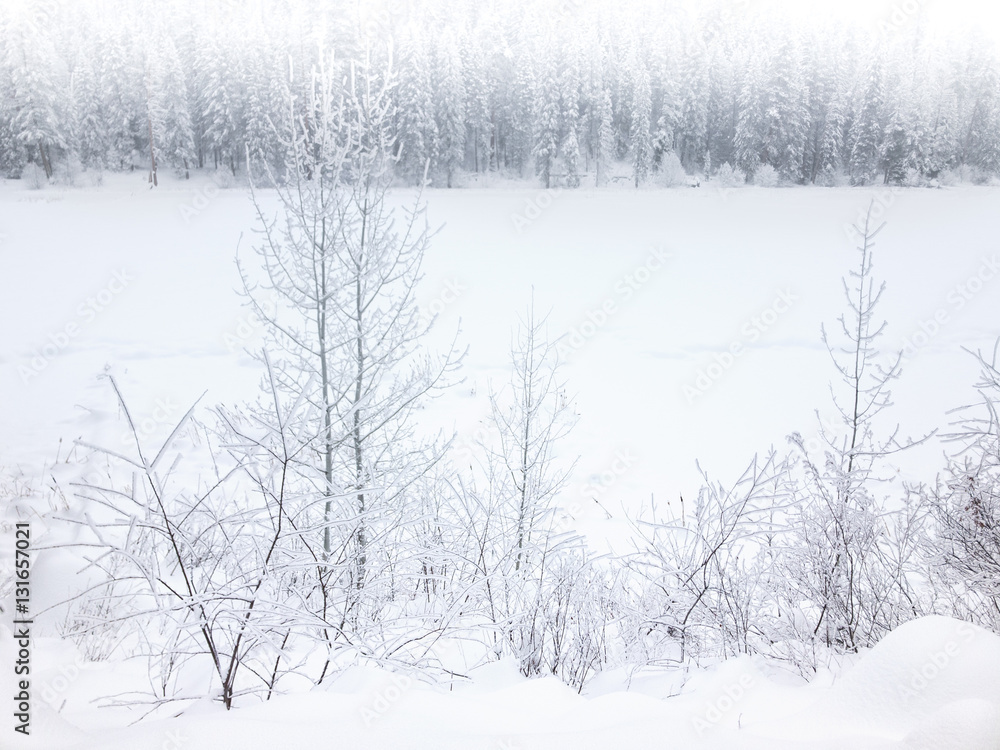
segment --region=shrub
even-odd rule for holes
[[[759,187],[772,188],[777,186],[779,182],[779,176],[774,167],[769,164],[763,164],[756,172],[753,177],[753,183]]]
[[[43,169],[38,165],[34,163],[30,163],[26,165],[21,174],[21,179],[25,181],[29,189],[36,190],[40,189],[48,184],[48,180]]]
[[[660,164],[658,173],[657,182],[664,187],[674,187],[685,186],[687,183],[687,175],[678,157],[675,152],[670,151],[663,154]]]
[[[715,179],[722,187],[732,187],[741,186],[746,183],[746,178],[743,172],[737,168],[735,168],[726,162],[719,167],[715,175]]]

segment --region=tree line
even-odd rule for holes
[[[981,182],[1000,171],[1000,66],[995,45],[971,32],[948,36],[908,17],[875,31],[823,18],[797,24],[727,0],[695,6],[669,0],[642,0],[613,9],[589,0],[492,4],[461,0],[435,0],[393,5],[256,0],[246,3],[179,0],[172,2],[26,0],[0,8],[0,172],[15,178],[28,169],[71,179],[81,170],[119,170],[168,168],[186,176],[193,167],[245,172],[248,165],[283,180],[287,136],[273,130],[292,105],[304,117],[315,71],[323,59],[346,81],[358,63],[386,78],[397,180],[448,186],[482,175],[538,178],[546,187],[607,183],[612,180],[676,182],[686,173],[808,184],[921,183],[950,173]]]

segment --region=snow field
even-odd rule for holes
[[[888,223],[876,249],[876,274],[888,282],[881,312],[891,323],[883,341],[907,352],[906,371],[895,387],[893,419],[914,436],[947,423],[946,410],[974,400],[975,363],[961,349],[991,348],[1000,331],[997,190],[715,189],[709,184],[699,190],[562,192],[541,207],[537,190],[430,191],[426,194],[430,223],[442,226],[427,256],[420,305],[436,320],[428,346],[442,348],[460,331],[459,343],[469,346],[464,382],[426,407],[424,428],[457,431],[458,454],[466,457],[487,407],[488,382],[504,382],[512,326],[533,295],[565,353],[568,390],[581,419],[560,454],[567,462],[580,455],[561,504],[593,540],[624,548],[623,518],[652,497],[662,507],[698,490],[697,459],[715,477],[731,479],[752,457],[796,430],[815,440],[815,409],[830,420],[827,385],[833,374],[818,334],[821,322],[833,329],[842,306],[840,277],[854,266],[849,227],[874,197]],[[93,697],[142,688],[144,664],[92,662],[58,639],[36,641],[39,694],[33,719],[39,735],[22,745],[43,748],[166,748],[287,747],[336,741],[346,747],[481,748],[718,747],[994,748],[1000,741],[1000,643],[994,635],[944,618],[927,618],[901,628],[837,677],[802,686],[775,665],[744,658],[684,675],[669,671],[601,674],[580,697],[553,679],[523,681],[509,663],[492,664],[449,692],[411,677],[362,668],[347,671],[322,692],[280,698],[227,715],[211,704],[192,707],[181,719],[157,718],[130,728],[135,709],[96,709]],[[42,463],[66,458],[76,437],[114,448],[125,440],[125,425],[100,374],[112,371],[123,385],[142,435],[155,443],[207,388],[204,405],[255,398],[260,374],[240,348],[259,343],[259,323],[240,306],[233,256],[253,243],[251,207],[243,191],[214,189],[202,178],[149,191],[136,177],[112,176],[102,188],[29,192],[14,182],[0,186],[2,357],[1,468],[35,482]],[[74,584],[74,562],[57,552],[41,552],[33,572],[38,610],[54,603]],[[934,441],[897,464],[900,478],[932,479],[943,446]],[[11,631],[0,628],[0,663],[10,663]],[[528,225],[515,221],[531,204],[540,209]]]

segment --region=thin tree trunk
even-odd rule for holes
[[[39,139],[38,146],[40,157],[47,179],[51,179],[53,172],[50,160],[43,142]]]
[[[156,160],[152,120],[152,116],[149,108],[148,95],[147,96],[147,117],[150,157],[150,171],[148,181],[154,186],[158,186],[157,171],[157,164]]]

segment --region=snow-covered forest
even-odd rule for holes
[[[1000,302],[1000,210],[1000,47],[994,34],[940,29],[907,4],[872,27],[823,15],[792,18],[751,2],[420,2],[21,0],[0,4],[0,345],[0,694],[14,698],[2,746],[32,733],[41,748],[289,747],[344,738],[345,747],[488,748],[620,747],[994,749],[1000,744]]]
[[[281,170],[282,148],[270,124],[282,120],[291,94],[305,102],[317,65],[333,66],[341,76],[358,63],[393,81],[391,135],[399,153],[398,178],[420,183],[427,165],[434,185],[453,185],[456,173],[539,176],[546,186],[604,183],[615,176],[674,183],[685,173],[797,183],[833,184],[916,183],[946,174],[983,182],[1000,169],[1000,104],[997,50],[989,36],[940,34],[918,17],[919,3],[888,15],[877,28],[864,28],[818,14],[806,24],[759,11],[751,2],[636,2],[615,6],[588,0],[492,3],[457,0],[426,3],[283,2],[276,0],[214,3],[186,0],[153,3],[36,1],[0,7],[0,171],[12,177],[34,164],[47,175],[156,166],[182,172],[206,166],[245,170],[247,156]],[[619,160],[629,164],[627,175],[617,175],[610,165]]]

